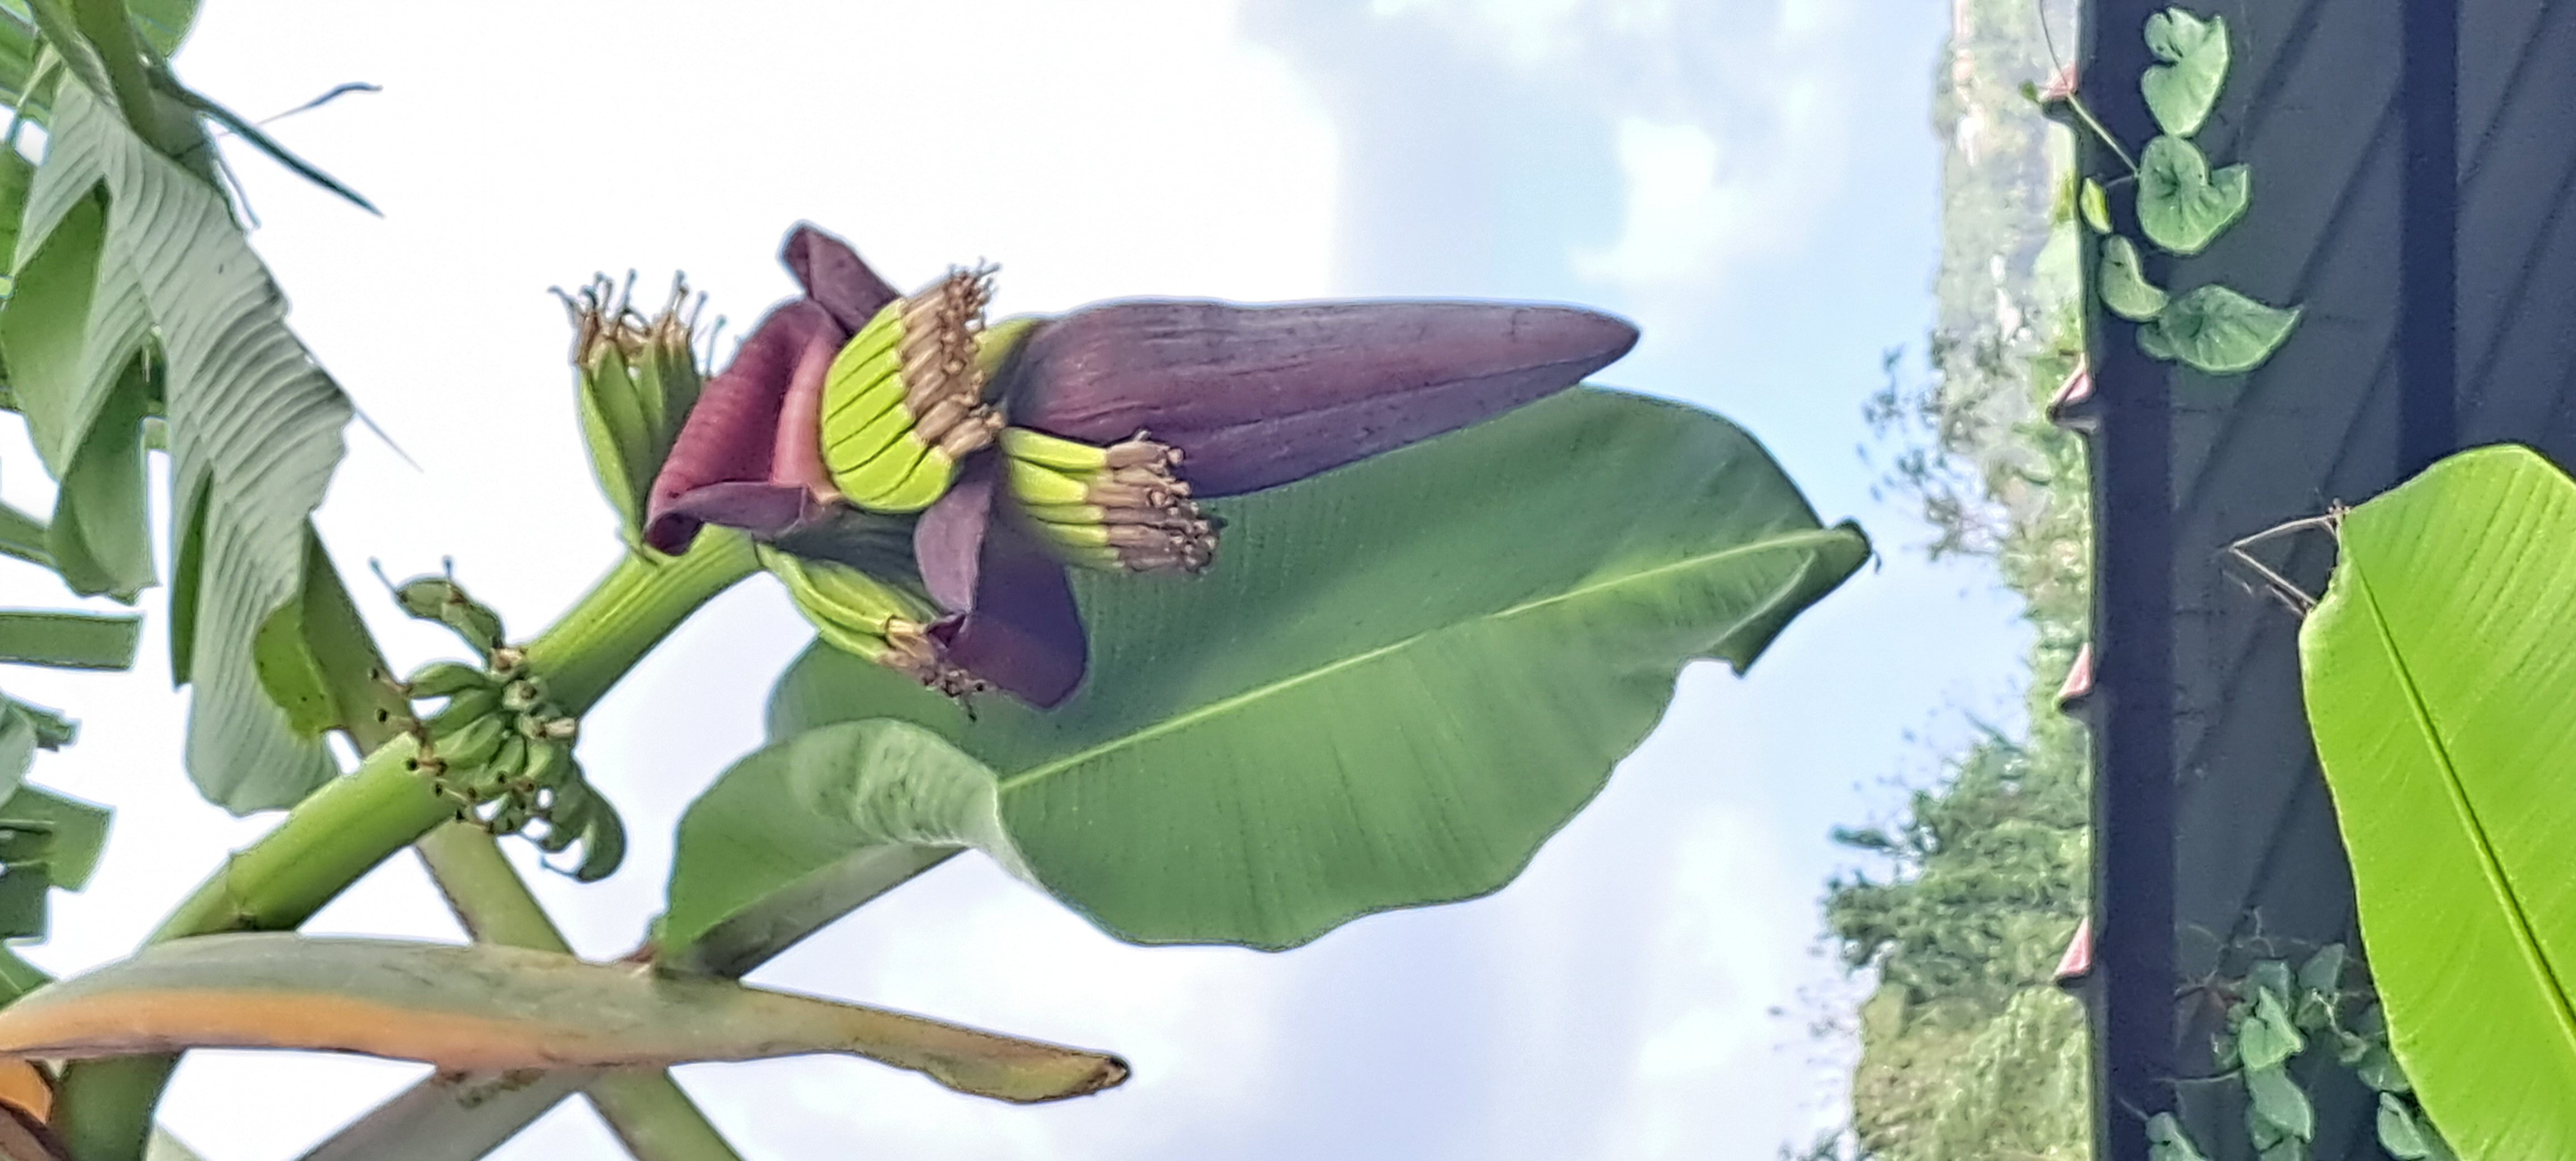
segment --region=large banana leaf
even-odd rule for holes
[[[2459,454],[2349,513],[2340,525],[2341,557],[2326,596],[2304,624],[2300,641],[2308,713],[2352,865],[2362,931],[2396,1055],[2441,1134],[2468,1160],[2576,1156],[2576,1010],[2576,877],[2567,872],[2576,835],[2576,539],[2576,482],[2524,447],[2493,447]]]
[[[483,1156],[565,1099],[595,1082],[598,1072],[558,1068],[534,1077],[525,1073],[441,1073],[432,1075],[349,1125],[304,1155],[301,1161],[470,1161]],[[804,875],[792,886],[734,910],[728,918],[694,942],[656,956],[656,963],[694,974],[737,979],[840,916],[954,854],[954,847],[883,846],[852,852],[822,872]],[[901,723],[873,723],[929,739],[928,745],[946,747],[934,737]]]
[[[779,683],[771,713],[774,744],[732,769],[685,816],[662,937],[670,948],[833,874],[841,862],[887,844],[975,844],[1123,939],[1291,947],[1369,911],[1467,898],[1500,888],[1579,809],[1662,715],[1680,668],[1696,657],[1748,666],[1792,617],[1840,583],[1869,551],[1855,527],[1824,528],[1777,465],[1740,429],[1692,407],[1583,388],[1442,438],[1285,487],[1212,505],[1227,524],[1220,564],[1201,578],[1086,578],[1078,592],[1097,650],[1086,687],[1053,712],[986,699],[973,714],[901,677],[825,648],[808,652]],[[920,730],[864,725],[872,718],[914,723]]]
[[[25,0],[0,0],[0,103],[16,109],[27,96],[26,88],[33,75],[41,40],[34,16]],[[192,27],[200,6],[196,0],[129,0],[125,6],[142,41],[163,58],[174,54]]]
[[[115,406],[119,379],[148,341],[156,339],[171,432],[175,574],[171,602],[174,675],[196,686],[187,746],[188,769],[208,798],[238,813],[288,805],[335,772],[318,739],[299,735],[263,689],[254,662],[254,638],[273,613],[298,596],[305,576],[305,528],[340,457],[350,404],[286,327],[284,299],[250,248],[220,191],[152,148],[80,83],[59,84],[48,148],[30,193],[20,245],[20,284],[0,323],[15,386],[50,468],[74,474],[101,416],[133,417]],[[143,517],[129,442],[141,437],[120,427],[111,482],[93,493],[117,510],[79,513],[93,549],[119,543],[102,530]],[[56,511],[57,551],[62,556],[64,512]]]
[[[456,945],[250,933],[206,936],[157,944],[131,958],[36,990],[0,1012],[0,1055],[80,1059],[207,1047],[285,1048],[352,1052],[429,1062],[447,1070],[634,1067],[828,1053],[853,1054],[919,1072],[957,1091],[1017,1102],[1047,1101],[1088,1094],[1123,1082],[1129,1070],[1114,1056],[1004,1037],[914,1016],[701,978],[668,976],[637,964],[590,964],[568,955],[488,944]]]

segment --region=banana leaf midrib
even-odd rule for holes
[[[997,789],[1004,793],[1019,790],[1107,754],[1230,713],[1272,695],[1403,650],[1429,638],[1471,623],[1505,620],[1645,580],[1720,563],[1733,558],[1826,544],[1855,536],[1849,528],[1836,526],[1805,530],[1692,556],[1582,585],[1493,612],[1451,622],[1405,636],[1393,642],[1239,692],[998,780]],[[1747,611],[1719,640],[1771,607],[1767,602]]]
[[[2486,885],[2510,919],[2518,951],[2552,1001],[2560,1037],[2571,1053],[2576,1053],[2576,1007],[2572,1007],[2568,992],[2538,941],[2519,895],[2514,891],[2480,817],[2469,800],[2457,768],[2363,570],[2353,563],[2349,571],[2375,634],[2404,694],[2417,731],[2421,734],[2442,777],[2446,798],[2471,841]]]

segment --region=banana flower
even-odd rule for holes
[[[911,297],[900,296],[836,238],[799,226],[783,256],[807,291],[765,317],[724,372],[709,380],[650,490],[644,539],[661,552],[682,552],[702,521],[738,527],[794,556],[829,560],[921,592],[935,608],[886,621],[897,633],[851,636],[854,615],[807,599],[832,587],[790,582],[804,612],[835,642],[955,693],[994,686],[1040,708],[1061,703],[1082,681],[1088,648],[1066,569],[1193,574],[1215,565],[1220,528],[1199,502],[1278,486],[1454,430],[1567,388],[1626,353],[1638,337],[1630,323],[1591,310],[1510,303],[1395,301],[1246,306],[1212,301],[1127,301],[1085,307],[1059,318],[982,321],[991,271],[961,269]],[[885,544],[899,521],[910,521],[910,559]]]

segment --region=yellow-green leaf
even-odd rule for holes
[[[2576,482],[2532,450],[2507,444],[2460,453],[2348,513],[2339,524],[2340,558],[2324,598],[2301,627],[2300,648],[2307,711],[2351,865],[2363,941],[2397,1061],[2438,1132],[2466,1158],[2576,1157],[2576,1077],[2576,881],[2567,874],[2569,837],[2576,834],[2576,651]],[[2395,1070],[2373,1069],[2374,1083],[2395,1087]]]

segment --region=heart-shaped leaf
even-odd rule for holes
[[[2259,992],[2270,992],[2275,999],[2285,999],[2294,991],[2293,976],[2286,961],[2277,959],[2263,959],[2255,962],[2248,967],[2247,982]]]
[[[2389,1091],[2410,1085],[2433,1123],[2465,1157],[2576,1157],[2576,1038],[2576,894],[2567,890],[2566,837],[2575,833],[2576,703],[2576,482],[2531,449],[2506,444],[2460,453],[2346,514],[2338,526],[2341,556],[2325,596],[2300,629],[2306,707],[2352,869],[2360,925],[2395,1059],[2363,1059],[2364,1082]],[[2378,1017],[2364,1012],[2353,1023],[2365,1037]]]
[[[2161,361],[2171,362],[2176,360],[2177,355],[2171,343],[2155,322],[2146,322],[2136,329],[2136,341],[2141,351],[2151,358]]]
[[[2146,1126],[2150,1161],[2206,1161],[2204,1156],[2189,1138],[2174,1113],[2157,1113],[2149,1119]]]
[[[2352,1066],[2355,1075],[2364,1084],[2377,1091],[2403,1093],[2412,1091],[2411,1082],[2388,1046],[2372,1043]]]
[[[2342,943],[2330,943],[2311,955],[2301,966],[2298,973],[2298,984],[2302,990],[2331,996],[2339,992],[2348,952]]]
[[[2195,145],[2175,136],[2159,136],[2148,143],[2139,157],[2136,208],[2140,225],[2152,243],[2179,255],[2196,255],[2243,215],[2250,202],[2250,169],[2239,163],[2212,172],[2205,156]]]
[[[1838,585],[1868,554],[1857,528],[1823,528],[1790,481],[1746,433],[1696,408],[1594,389],[1575,389],[1474,427],[1287,486],[1210,505],[1226,522],[1221,564],[1200,578],[1085,577],[1076,588],[1098,650],[1084,689],[1052,712],[987,700],[973,716],[907,678],[827,648],[811,650],[781,680],[772,704],[772,736],[784,739],[832,723],[894,717],[928,727],[992,771],[991,798],[948,792],[920,804],[950,813],[902,818],[911,801],[862,802],[882,827],[982,842],[989,809],[1008,845],[987,848],[1117,936],[1140,942],[1222,942],[1288,948],[1369,911],[1473,897],[1499,888],[1581,807],[1662,715],[1679,669],[1696,657],[1747,667],[1797,613]],[[750,865],[689,851],[686,823],[671,897],[750,897],[770,891],[794,868],[769,864],[754,888],[692,884],[692,869]],[[806,804],[783,794],[762,806],[782,826]]]
[[[2258,992],[2252,1012],[2237,1032],[2237,1056],[2247,1070],[2276,1068],[2304,1049],[2304,1041],[2277,996],[2267,988]]]
[[[2247,1067],[2244,1076],[2251,1107],[2255,1114],[2281,1130],[2284,1135],[2305,1141],[2313,1139],[2315,1132],[2315,1115],[2313,1106],[2304,1090],[2278,1064],[2270,1067]]]
[[[2141,80],[2144,99],[2163,132],[2186,138],[2201,128],[2222,87],[2231,59],[2223,16],[2213,16],[2205,21],[2179,8],[2150,15],[2144,28],[2150,52],[2162,63],[2148,67]]]
[[[2376,1118],[2377,1137],[2383,1147],[2390,1155],[2403,1161],[2422,1161],[2431,1154],[2424,1127],[2402,1099],[2391,1093],[2382,1092],[2380,1096]]]
[[[2255,301],[2223,285],[2209,284],[2188,291],[2171,301],[2152,326],[2157,339],[2175,360],[2208,374],[2238,374],[2261,365],[2285,341],[2301,315],[2299,308],[2277,308]],[[2141,345],[2148,342],[2142,329]]]
[[[2140,267],[2140,256],[2134,244],[2126,237],[2113,235],[2103,238],[2097,270],[2099,290],[2105,307],[2120,317],[2140,323],[2155,319],[2169,301],[2166,292],[2145,279]]]

